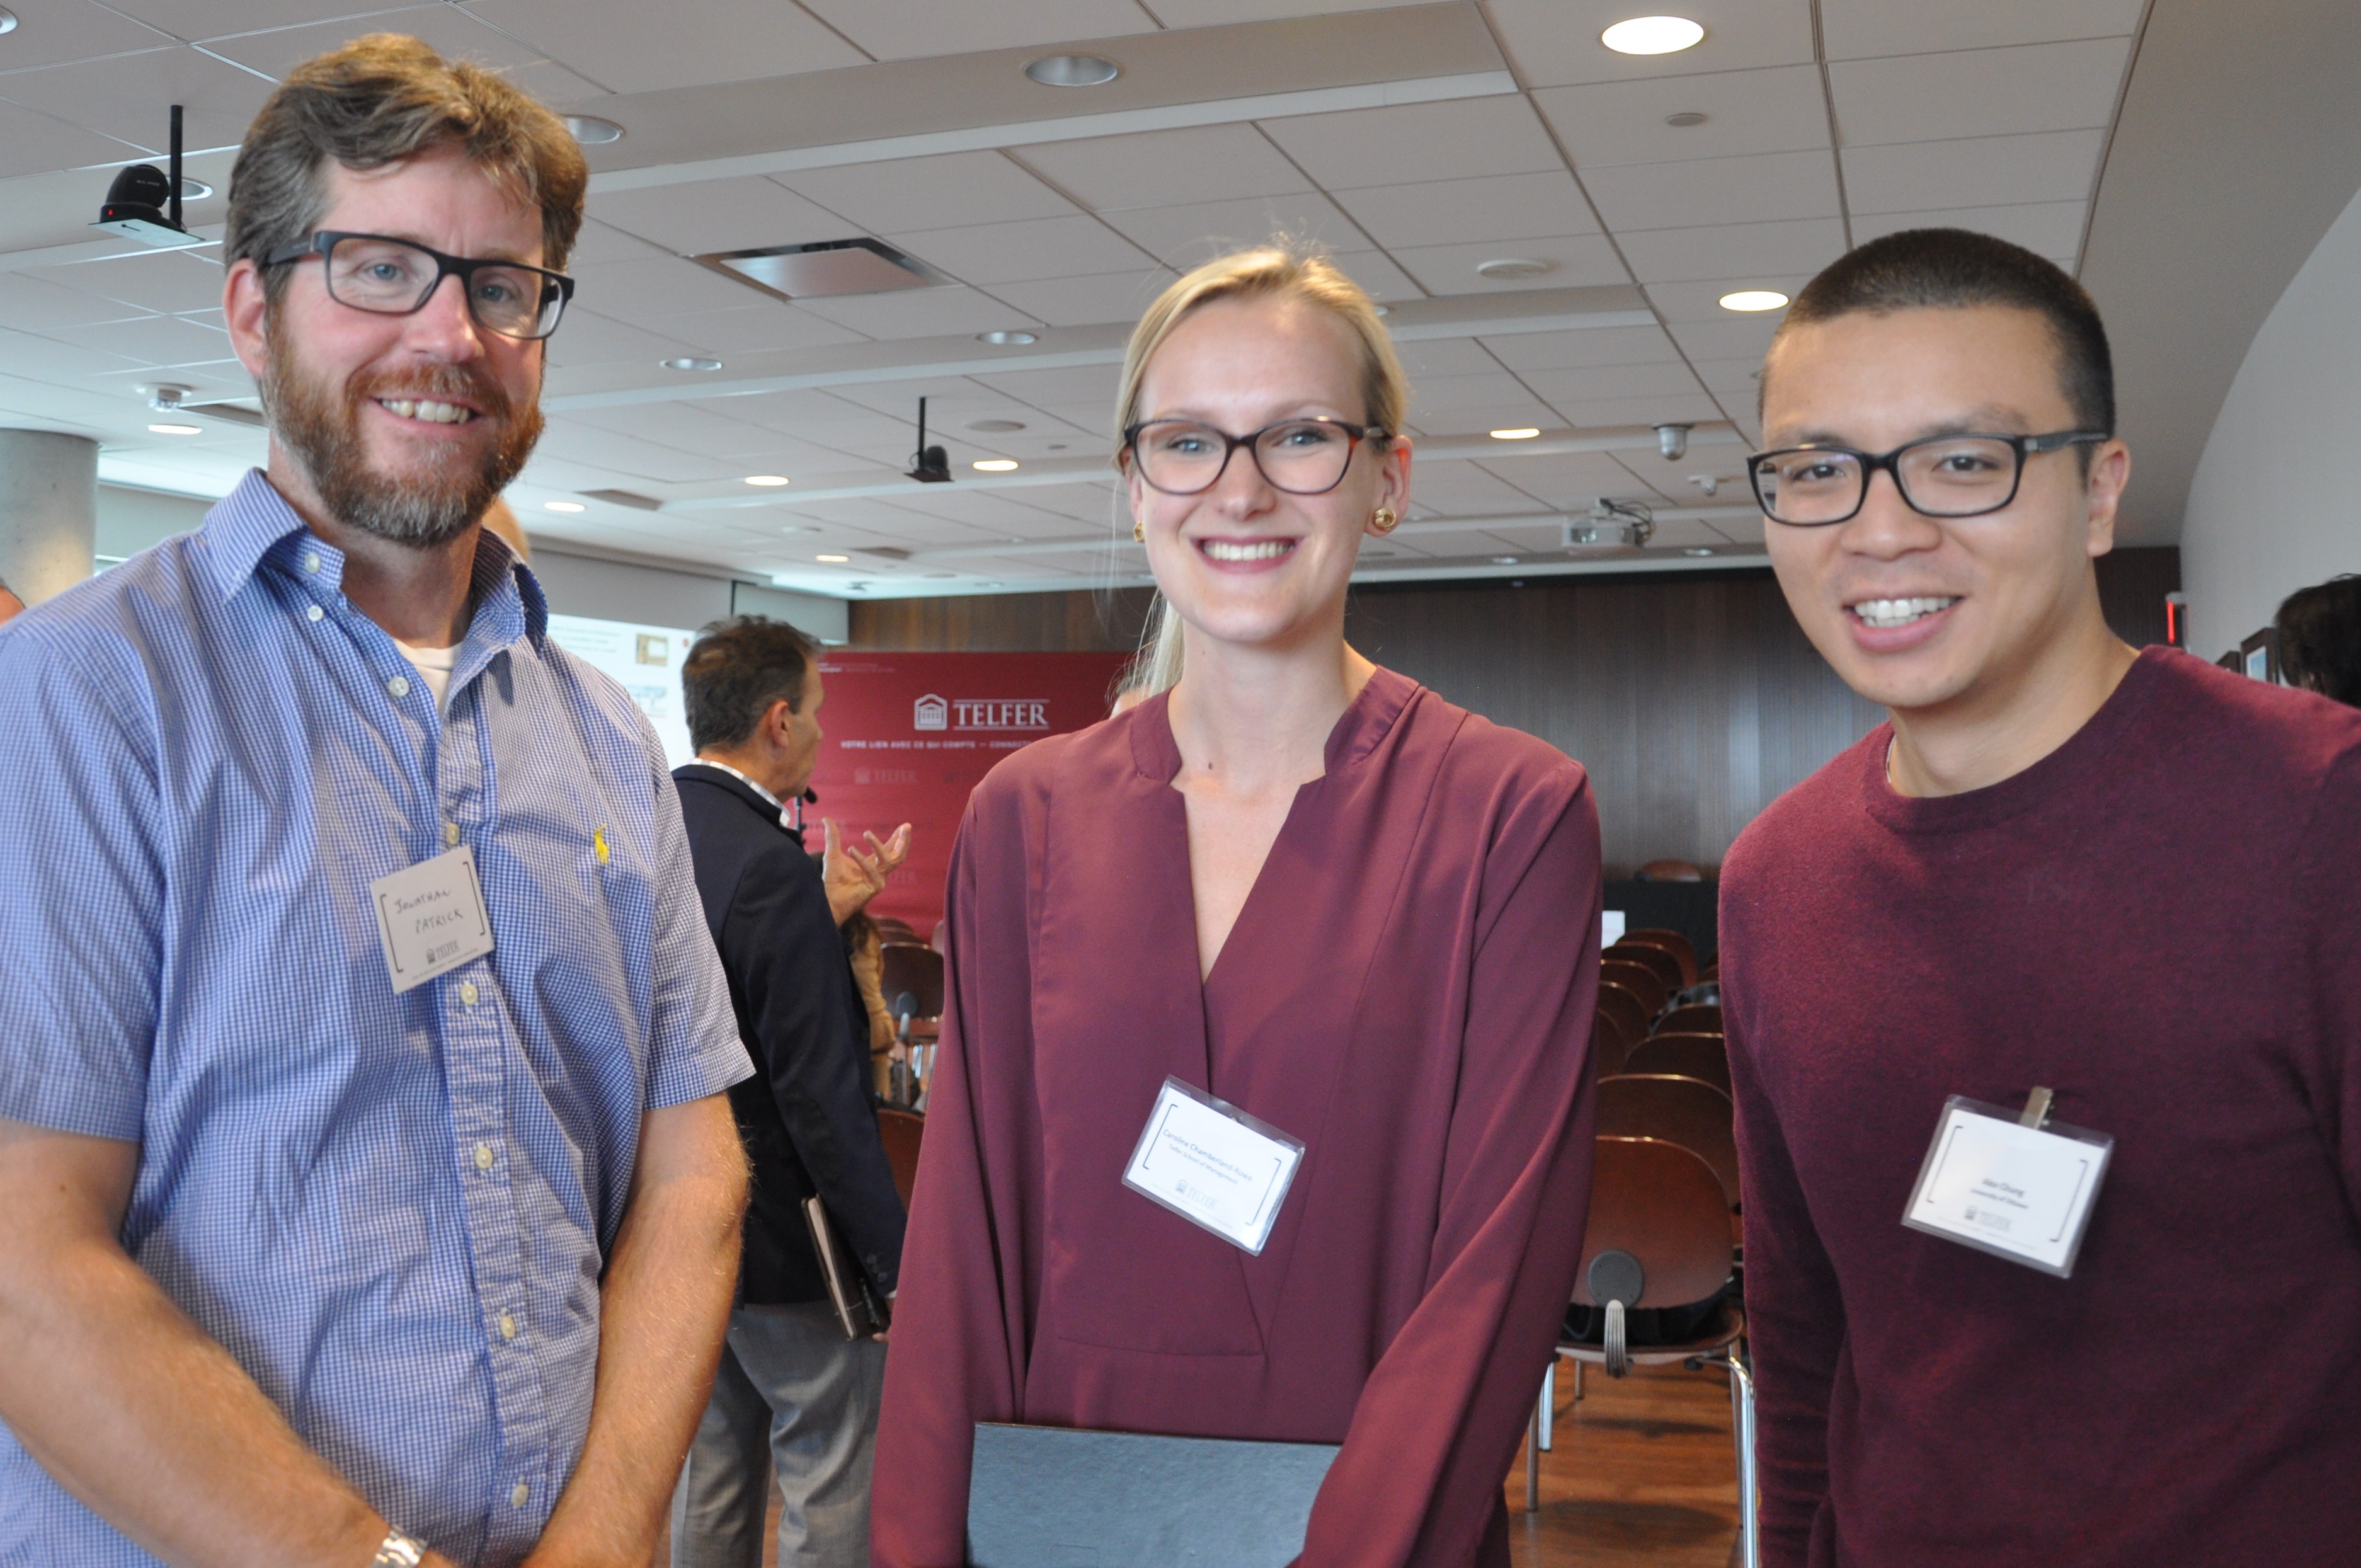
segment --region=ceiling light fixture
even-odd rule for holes
[[[1532,258],[1508,258],[1488,260],[1479,264],[1476,269],[1478,275],[1490,280],[1517,280],[1541,276],[1552,270],[1554,264],[1547,260]]]
[[[14,30],[17,25],[17,18],[14,13],[4,7],[0,7],[0,35],[4,35]]]
[[[584,504],[577,501],[554,499],[544,503],[544,510],[554,512],[572,514],[584,512],[587,509]]]
[[[833,565],[849,563],[849,556],[841,554],[821,554],[815,556],[815,560],[820,563]]]
[[[623,127],[615,122],[586,115],[569,115],[563,117],[563,123],[577,143],[585,146],[611,144],[623,138],[625,132]]]
[[[1538,427],[1492,429],[1488,433],[1492,439],[1503,441],[1520,441],[1536,438],[1541,433]]]
[[[192,424],[170,422],[155,422],[147,426],[150,433],[167,435],[184,436],[203,434],[203,427]]]
[[[1120,68],[1115,62],[1098,56],[1081,54],[1060,54],[1034,60],[1023,66],[1024,73],[1036,83],[1054,87],[1085,87],[1102,85],[1115,79],[1120,73]]]
[[[1708,114],[1697,111],[1684,111],[1668,115],[1664,121],[1667,126],[1678,128],[1691,128],[1708,123],[1710,117]]]
[[[1038,334],[1030,331],[1016,330],[996,330],[976,334],[977,341],[994,345],[1026,345],[1038,342]]]
[[[970,422],[966,427],[969,431],[983,433],[1011,433],[1022,431],[1027,427],[1021,422],[1005,419],[991,418]]]
[[[1626,55],[1649,56],[1675,53],[1694,47],[1705,37],[1705,29],[1695,21],[1679,16],[1654,16],[1631,18],[1610,26],[1600,34],[1600,41],[1610,49]]]
[[[665,358],[660,361],[661,367],[671,370],[686,372],[714,372],[723,368],[723,361],[718,358],[692,356],[683,356]]]
[[[975,460],[972,466],[976,471],[987,473],[1004,473],[1016,471],[1020,466],[1016,460],[1002,458]]]
[[[767,488],[774,488],[787,485],[791,482],[787,477],[774,475],[755,475],[746,477],[743,482],[750,486]]]
[[[1520,557],[1512,555],[1497,555],[1490,558],[1491,564],[1498,565],[1511,565],[1519,564]]]
[[[1710,547],[1686,547],[1682,552],[1684,555],[1695,558],[1711,557],[1717,553]]]
[[[1720,296],[1719,302],[1722,308],[1737,313],[1761,313],[1783,308],[1790,302],[1788,295],[1775,291],[1763,290],[1742,290]]]

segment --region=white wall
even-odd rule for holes
[[[2190,647],[2213,659],[2269,623],[2280,601],[2296,589],[2344,572],[2361,572],[2361,195],[2356,195],[2316,247],[2257,334],[2213,426],[2193,479],[2181,534],[2182,581],[2190,602]]]

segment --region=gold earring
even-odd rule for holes
[[[1379,507],[1374,513],[1371,520],[1371,525],[1378,534],[1390,533],[1399,523],[1400,518],[1392,508]]]
[[[1143,520],[1135,518],[1133,535],[1136,543],[1145,543],[1145,527]]]

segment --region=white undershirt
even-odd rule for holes
[[[395,639],[397,649],[408,659],[433,693],[438,712],[445,706],[456,664],[456,647],[434,648],[418,647]]]

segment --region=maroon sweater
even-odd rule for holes
[[[1745,1184],[1746,1295],[1758,1375],[1765,1564],[1960,1565],[2313,1564],[2361,1555],[2361,714],[2151,647],[2093,719],[2059,751],[2001,784],[1949,798],[1905,799],[1884,782],[1884,725],[1773,806],[1732,848],[1722,885],[1722,970]],[[2016,1106],[2037,1083],[2056,1090],[2055,1118],[2114,1135],[2115,1150],[2074,1271],[2067,1281],[1902,1226],[1905,1204],[1949,1094]]]

